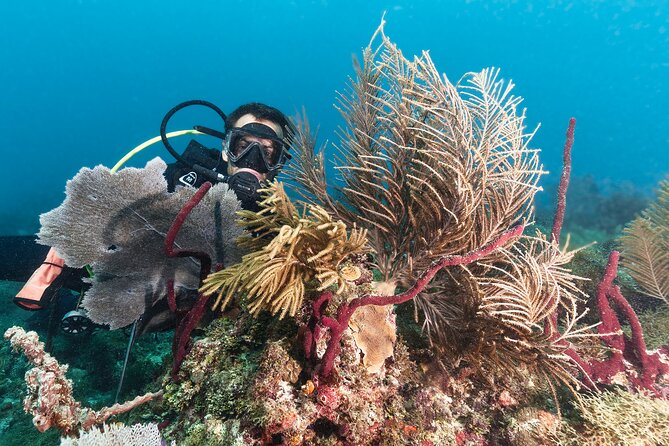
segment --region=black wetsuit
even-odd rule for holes
[[[183,159],[189,163],[193,164],[197,164],[208,169],[225,174],[228,165],[222,160],[221,151],[208,148],[192,139],[182,155]],[[177,185],[198,187],[207,181],[212,181],[208,178],[205,178],[198,174],[189,166],[178,161],[174,163],[169,164],[164,174],[168,184],[168,191],[172,192]]]

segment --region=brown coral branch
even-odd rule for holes
[[[138,396],[134,399],[121,404],[115,404],[110,407],[106,407],[97,412],[90,409],[84,409],[85,416],[81,422],[81,428],[84,430],[88,430],[94,426],[99,426],[112,416],[127,412],[145,403],[163,396],[163,391],[153,393],[149,393]]]
[[[82,408],[80,403],[74,399],[72,391],[72,381],[66,378],[67,365],[62,365],[54,358],[44,350],[44,343],[40,342],[36,332],[26,332],[20,327],[15,326],[8,329],[4,335],[15,350],[21,350],[30,362],[35,366],[26,373],[26,381],[28,385],[28,394],[24,401],[24,408],[26,412],[32,414],[35,427],[42,433],[52,427],[59,429],[65,435],[72,435],[77,433],[80,429],[87,430],[94,426],[104,423],[109,417],[126,412],[144,403],[162,396],[162,392],[145,394],[125,403],[103,408],[99,411],[88,408]]]

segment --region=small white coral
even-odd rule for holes
[[[120,423],[104,424],[101,428],[95,427],[88,431],[83,433],[78,439],[66,437],[61,439],[60,446],[160,446],[164,444],[156,423],[140,424],[136,424],[131,426],[127,426]],[[173,441],[171,445],[176,445]]]

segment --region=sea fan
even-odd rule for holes
[[[108,325],[113,329],[125,326],[137,320],[146,309],[167,295],[167,282],[172,279],[179,295],[194,291],[199,287],[199,264],[191,258],[170,258],[166,256],[164,246],[166,234],[182,206],[196,191],[191,188],[179,188],[173,193],[167,193],[167,185],[163,175],[167,164],[157,158],[148,162],[144,169],[126,168],[113,175],[107,167],[84,168],[67,184],[65,201],[57,208],[41,216],[41,226],[38,242],[53,247],[69,266],[78,267],[90,265],[94,273],[93,286],[85,295],[82,303],[94,322]],[[213,187],[187,219],[176,240],[176,247],[195,249],[206,252],[214,262],[229,265],[239,260],[240,251],[233,241],[244,232],[235,224],[239,203],[234,193],[222,184]]]
[[[669,179],[660,183],[657,200],[626,228],[621,239],[623,250],[623,258],[622,263],[641,287],[644,294],[661,300],[669,306]]]

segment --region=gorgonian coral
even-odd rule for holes
[[[427,52],[410,60],[383,34],[383,25],[363,54],[348,92],[340,95],[339,108],[346,124],[341,128],[336,168],[342,180],[337,184],[326,183],[324,149],[318,150],[306,117],[301,120],[295,139],[296,152],[290,173],[296,192],[310,204],[321,206],[331,215],[348,226],[366,228],[374,259],[373,266],[385,281],[407,290],[440,260],[454,256],[466,256],[500,239],[509,229],[532,220],[532,202],[542,170],[537,151],[528,145],[533,134],[526,132],[525,115],[519,109],[522,98],[512,95],[513,84],[499,79],[499,71],[493,68],[466,75],[455,85],[439,73]],[[472,262],[458,263],[438,273],[413,300],[425,331],[445,363],[465,358],[481,370],[508,373],[529,371],[574,384],[572,362],[564,353],[567,339],[573,340],[582,333],[576,330],[578,291],[566,266],[572,255],[539,235],[511,240]],[[567,330],[557,339],[543,332],[543,325],[560,308],[565,309]]]
[[[302,213],[298,212],[287,196],[281,183],[274,183],[267,190],[259,212],[244,211],[240,212],[244,226],[256,235],[240,239],[240,245],[253,251],[243,257],[240,263],[210,275],[205,281],[201,290],[207,295],[219,291],[214,307],[224,308],[237,292],[243,292],[248,298],[248,308],[254,315],[266,309],[274,314],[294,316],[302,304],[308,284],[315,280],[314,290],[322,290],[336,284],[338,292],[342,292],[349,282],[344,261],[352,256],[368,252],[366,230],[353,227],[349,230],[343,222],[335,220],[319,206],[307,205]]]
[[[630,272],[641,287],[644,294],[661,300],[669,306],[669,179],[660,183],[657,198],[646,210],[627,227],[621,240],[623,247],[623,264]]]
[[[167,256],[164,246],[166,235],[180,209],[196,192],[191,188],[179,188],[173,193],[167,192],[167,184],[163,176],[167,164],[157,158],[147,163],[145,168],[126,168],[114,174],[106,167],[84,168],[67,183],[65,201],[57,208],[41,216],[39,242],[53,247],[69,266],[76,267],[91,266],[94,273],[92,288],[87,292],[82,304],[94,322],[108,325],[113,329],[125,326],[137,320],[145,310],[167,296],[168,282],[172,280],[179,296],[195,292],[200,282],[199,263],[191,258],[172,258]],[[231,264],[239,260],[240,252],[234,241],[243,232],[236,224],[236,213],[240,208],[235,195],[224,183],[213,187],[187,219],[178,234],[175,244],[178,248],[195,248],[208,254],[214,263]]]

